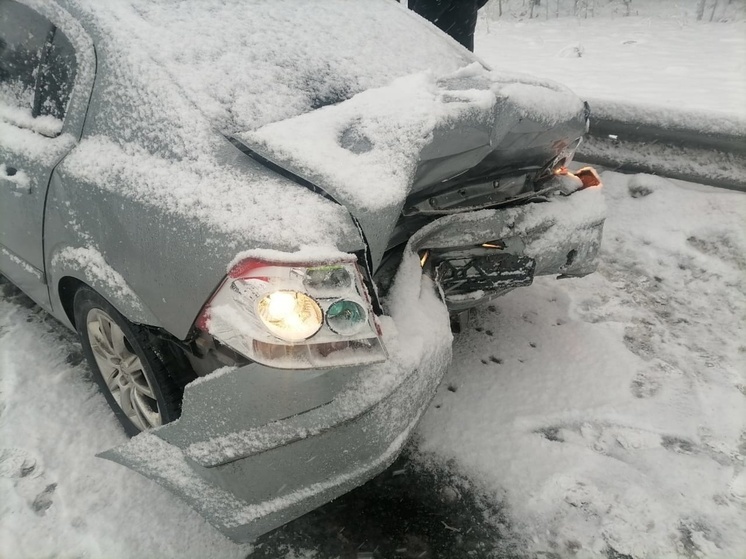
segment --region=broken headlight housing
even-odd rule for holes
[[[246,358],[272,367],[297,369],[324,368],[380,362],[387,358],[381,338],[380,326],[372,309],[369,294],[353,256],[350,260],[319,265],[264,261],[249,258],[233,267],[200,316],[196,325],[219,342]]]

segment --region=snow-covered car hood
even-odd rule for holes
[[[147,0],[99,2],[92,0],[60,0],[95,39],[98,69],[93,99],[94,115],[86,125],[86,136],[64,168],[107,190],[178,212],[186,219],[193,219],[245,246],[292,250],[310,242],[341,247],[334,224],[346,221],[321,203],[305,200],[302,219],[281,219],[288,212],[300,212],[297,200],[304,193],[272,174],[248,170],[227,155],[224,136],[235,138],[271,160],[318,185],[350,211],[363,228],[375,264],[380,259],[412,185],[434,184],[473,166],[494,149],[519,120],[531,121],[539,133],[569,119],[583,127],[583,104],[566,88],[524,76],[507,76],[487,71],[473,55],[399,4],[388,0],[336,0],[299,4],[292,0],[207,0],[151,2]],[[451,158],[449,165],[423,178],[418,175],[418,161]],[[162,168],[164,172],[142,176],[142,169]],[[117,161],[117,173],[112,174],[111,161]]]
[[[153,64],[163,69],[194,106],[205,114],[215,128],[224,133],[253,129],[347,99],[365,90],[386,85],[396,78],[429,68],[438,74],[451,72],[474,61],[475,57],[396,2],[389,0],[326,0],[322,2],[298,2],[294,0],[172,0],[157,3],[149,0],[62,0],[96,36],[97,52],[117,63],[139,69],[147,81],[163,80],[152,73]],[[131,83],[122,83],[123,88],[139,86]]]
[[[488,71],[477,62],[442,76],[430,71],[399,78],[386,86],[367,90],[343,102],[233,135],[253,152],[317,186],[348,208],[362,225],[375,263],[380,259],[408,196],[418,189],[453,177],[471,168],[495,149],[502,148],[501,142],[522,120],[534,123],[536,135],[563,123],[576,120],[579,136],[584,122],[582,102],[565,87],[525,76],[507,76]],[[422,161],[449,160],[449,165],[415,182]]]

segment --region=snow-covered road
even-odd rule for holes
[[[598,273],[579,280],[539,280],[530,288],[513,292],[476,315],[472,329],[457,341],[454,362],[444,385],[421,425],[422,449],[453,460],[490,489],[501,493],[530,550],[568,554],[581,548],[585,554],[614,552],[634,557],[746,557],[746,273],[746,195],[689,185],[646,175],[626,176],[608,172],[603,174],[609,214]]]
[[[481,19],[475,39],[475,52],[495,69],[526,73],[555,80],[568,86],[596,108],[610,108],[612,112],[619,112],[619,105],[632,106],[635,114],[653,117],[671,113],[682,118],[681,125],[690,128],[707,125],[708,120],[715,118],[727,123],[728,118],[736,121],[726,125],[743,133],[746,126],[746,22],[704,23],[683,16],[661,2],[660,14],[655,17],[600,17],[585,19],[567,18],[527,21]],[[649,2],[642,7],[654,11],[656,2]]]
[[[615,552],[637,558],[654,556],[737,557],[746,553],[746,377],[745,312],[746,196],[644,175],[631,176],[603,173],[609,215],[599,273],[577,280],[538,279],[533,286],[513,292],[475,315],[470,329],[456,340],[455,362],[418,431],[421,460],[452,464],[505,506],[516,537],[525,550],[587,555]],[[250,550],[226,541],[183,504],[156,485],[119,466],[94,457],[95,453],[122,441],[124,437],[104,401],[89,382],[73,336],[9,286],[5,286],[0,305],[0,553],[3,559],[47,557],[244,557]]]

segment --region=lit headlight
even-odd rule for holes
[[[296,369],[336,367],[379,362],[386,359],[381,333],[363,277],[353,255],[341,255],[340,260],[319,265],[312,263],[268,262],[256,259],[247,259],[234,266],[197,319],[197,327],[212,336],[213,340],[252,360],[274,367]]]
[[[304,293],[296,291],[276,291],[263,297],[257,304],[257,312],[267,329],[278,337],[290,342],[296,342],[308,339],[319,331],[323,323],[323,314],[319,306],[314,299]]]

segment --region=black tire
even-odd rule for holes
[[[147,329],[130,322],[102,297],[88,287],[82,287],[75,293],[74,304],[75,325],[82,344],[84,354],[93,373],[94,380],[129,436],[133,436],[146,429],[171,422],[179,417],[183,392],[183,383],[177,382],[185,366],[186,359],[178,354],[164,341],[156,337]],[[91,328],[95,330],[110,318],[109,331],[116,331],[110,324],[115,324],[124,336],[123,343],[108,345],[110,350],[116,345],[122,346],[135,364],[133,374],[126,374],[110,361],[105,362],[111,367],[109,377],[111,383],[115,385],[114,392],[108,385],[94,352],[94,346],[101,360],[103,342],[99,339],[92,340],[89,331],[89,319],[92,324]],[[133,422],[125,408],[136,418]],[[122,380],[131,379],[131,383],[127,384]],[[139,357],[139,362],[134,361],[134,356]]]

